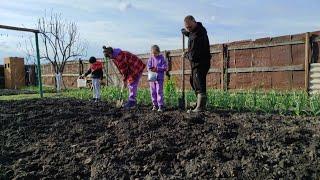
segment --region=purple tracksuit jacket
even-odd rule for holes
[[[153,69],[151,68],[156,67],[157,69],[157,81],[148,83],[150,84],[150,89],[152,102],[154,106],[164,106],[164,102],[163,87],[165,72],[167,69],[168,68],[167,63],[163,55],[159,55],[155,57],[153,56],[152,55],[149,59],[147,65],[148,70]]]

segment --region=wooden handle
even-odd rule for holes
[[[185,61],[184,57],[185,49],[185,36],[186,35],[182,34],[182,44],[183,48],[182,46],[183,55],[181,59],[182,59],[182,94],[184,97],[185,89],[185,75],[184,77],[185,71]]]
[[[186,35],[182,34],[182,37],[183,47],[182,49],[184,54],[185,50],[185,36]]]

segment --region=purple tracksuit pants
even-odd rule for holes
[[[161,80],[157,81],[148,83],[150,84],[150,89],[152,102],[154,106],[164,106],[164,101],[163,88],[164,80]]]
[[[137,91],[140,79],[141,79],[142,73],[134,80],[134,81],[128,84],[129,94],[129,99],[127,100],[131,101],[136,102]]]

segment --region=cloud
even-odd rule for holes
[[[9,22],[7,23],[10,25],[14,24],[11,22],[15,22],[20,21],[19,26],[21,26],[21,24],[32,24],[29,22],[28,21],[32,20],[32,16],[26,15],[25,13],[19,12],[14,12],[4,9],[0,8],[0,18],[2,22],[3,23],[1,24]],[[10,22],[12,23],[9,23]]]
[[[128,10],[128,9],[132,8],[132,4],[129,2],[123,2],[121,1],[119,5],[119,10],[123,12]]]
[[[221,0],[198,0],[199,2],[206,5],[207,7],[208,5],[218,8],[225,8],[227,3],[225,2],[227,1]]]
[[[18,45],[18,44],[21,40],[23,38],[27,37],[24,33],[24,36],[22,37],[22,33],[18,33],[11,31],[5,31],[1,30],[0,33],[1,34],[5,34],[5,35],[5,36],[0,36],[0,64],[2,64],[4,57],[8,57],[12,56],[17,57],[24,57],[24,54],[19,50]],[[7,37],[6,34],[8,34],[8,36]]]
[[[210,0],[210,4],[215,7],[220,8],[226,8],[226,5],[223,3],[226,1],[221,2],[223,1],[215,1],[211,2]]]
[[[220,43],[228,41],[247,39],[253,39],[258,37],[273,36],[285,34],[291,34],[319,29],[320,25],[317,20],[318,19],[317,8],[320,4],[320,0],[310,0],[309,4],[314,4],[309,6],[301,1],[292,1],[289,6],[286,1],[268,0],[270,1],[248,0],[243,1],[235,0],[226,1],[224,0],[201,0],[197,1],[189,0],[162,1],[156,0],[94,0],[90,1],[84,0],[22,0],[18,2],[5,0],[1,2],[0,13],[1,23],[18,26],[24,25],[31,28],[34,27],[38,17],[44,15],[44,10],[62,13],[67,20],[74,21],[78,24],[81,37],[89,41],[89,46],[88,55],[94,55],[99,57],[101,54],[101,45],[106,44],[122,48],[137,53],[142,53],[149,52],[151,44],[159,44],[162,49],[175,49],[181,47],[180,29],[183,25],[183,18],[187,15],[191,14],[199,21],[201,21],[207,29],[211,43]],[[13,54],[18,54],[16,46],[19,38],[17,35],[16,39],[5,40],[0,38],[0,42],[5,41],[5,51],[0,52],[0,61],[5,52],[9,51]]]
[[[10,52],[11,47],[9,46],[8,42],[2,42],[4,41],[1,42],[0,40],[0,51],[3,52]]]
[[[148,52],[152,44],[157,44],[163,49],[175,49],[180,47],[180,37],[175,35],[171,35],[163,36],[161,34],[154,32],[158,30],[147,26],[145,28],[150,30],[147,30],[141,34],[137,31],[131,30],[137,28],[128,29],[126,24],[113,22],[105,20],[99,20],[101,21],[86,22],[82,22],[78,24],[81,31],[81,36],[86,39],[90,39],[89,46],[89,51],[95,56],[101,56],[101,49],[102,45],[117,47],[130,51],[134,53],[144,53]],[[94,29],[90,28],[94,26]]]

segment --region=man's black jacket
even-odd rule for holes
[[[203,27],[202,23],[198,22],[197,21],[197,26],[193,32],[182,31],[185,36],[189,37],[188,44],[188,50],[187,57],[191,62],[192,69],[193,68],[195,68],[199,66],[201,67],[206,66],[210,66],[210,58],[211,60],[210,47],[209,40],[208,38],[206,29]]]

